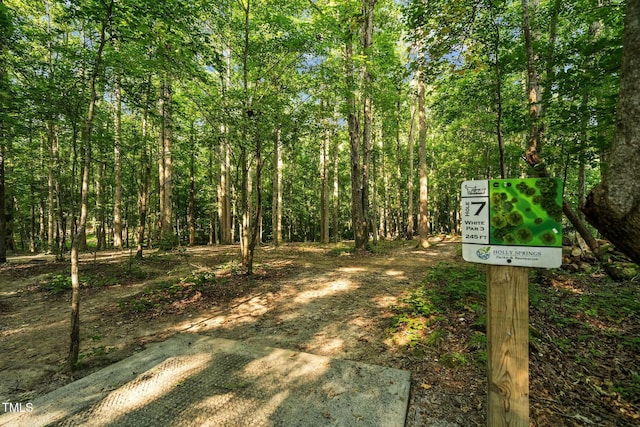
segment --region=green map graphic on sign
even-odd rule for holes
[[[503,245],[561,247],[562,243],[561,233],[562,217],[562,186],[560,180],[556,178],[527,178],[525,179],[511,179],[495,181],[490,181],[489,195],[490,215],[490,233],[489,240],[490,244]]]

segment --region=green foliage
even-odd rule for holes
[[[60,294],[72,289],[71,278],[69,274],[58,274],[50,277],[48,281],[41,286],[41,288],[54,294]]]
[[[158,310],[175,303],[197,301],[203,295],[224,282],[217,278],[211,273],[206,272],[191,275],[181,278],[177,282],[173,281],[167,281],[161,282],[148,286],[140,293],[131,297],[121,299],[118,304],[119,308],[124,311],[131,313],[140,313]]]
[[[461,352],[456,352],[452,353],[446,353],[440,357],[440,363],[450,368],[457,368],[468,364],[467,356]]]

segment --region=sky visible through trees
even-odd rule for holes
[[[136,248],[140,258],[146,248],[170,249],[180,244],[239,244],[243,269],[251,273],[254,253],[260,242],[353,240],[361,250],[381,239],[409,238],[416,234],[424,247],[427,235],[459,231],[459,190],[462,180],[538,175],[540,169],[565,181],[565,202],[579,220],[589,189],[601,181],[615,133],[616,104],[619,92],[625,2],[614,0],[500,0],[342,1],[325,0],[113,1],[109,0],[43,1],[1,0],[0,5],[0,191],[2,197],[0,255],[13,251],[54,253],[61,259],[88,248]]]
[[[566,180],[567,200],[579,209],[589,188],[598,182],[613,136],[621,52],[624,3],[615,1],[413,1],[295,1],[145,2],[129,1],[27,2],[5,0],[2,4],[2,149],[7,249],[64,253],[79,227],[84,160],[88,158],[87,229],[94,247],[135,246],[142,225],[142,247],[172,247],[179,243],[242,242],[244,264],[258,241],[272,241],[279,226],[284,241],[355,238],[359,248],[372,239],[406,237],[410,217],[422,220],[427,233],[456,232],[459,221],[458,187],[463,179],[525,176],[532,173],[522,157],[530,146],[531,125],[539,129],[539,154],[550,174]],[[530,115],[531,66],[535,70],[539,117]],[[86,135],[93,75],[96,95],[90,135]],[[425,171],[408,194],[409,174],[418,173],[422,163]],[[415,164],[409,165],[409,144],[416,146]],[[323,234],[322,218],[332,219]],[[145,189],[145,170],[150,175]]]

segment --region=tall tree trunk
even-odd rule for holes
[[[549,176],[548,172],[541,159],[540,152],[542,145],[543,130],[542,117],[543,112],[542,105],[541,87],[535,65],[536,58],[533,46],[534,41],[530,23],[530,12],[528,0],[522,0],[523,14],[523,29],[527,59],[527,91],[529,102],[530,123],[529,134],[529,146],[525,154],[525,160],[536,172],[537,176],[544,177]],[[596,256],[600,257],[599,245],[589,230],[568,202],[564,198],[563,203],[563,212],[579,233]],[[555,38],[553,22],[557,18],[552,17],[551,36],[551,42]],[[552,64],[547,63],[548,80],[551,79]],[[557,3],[554,12],[557,16]],[[547,58],[551,62],[551,55]]]
[[[36,241],[35,237],[36,231],[36,203],[35,194],[33,183],[30,188],[30,192],[31,198],[30,220],[29,253],[35,253],[36,247]],[[0,223],[4,220],[4,211],[0,211]],[[4,187],[4,183],[0,181],[0,185]],[[2,253],[2,249],[0,247],[0,257]],[[4,196],[0,194],[0,195],[4,201]],[[0,224],[1,228],[5,225]],[[2,164],[0,167],[4,168]],[[6,255],[6,248],[5,250],[5,257]],[[0,146],[0,151],[2,148]],[[0,241],[0,246],[2,243]],[[4,170],[1,171],[4,173]],[[0,155],[2,155],[1,151]]]
[[[379,169],[378,160],[378,153],[374,151],[372,154],[371,169],[371,176],[372,198],[371,208],[372,214],[370,231],[373,238],[373,245],[377,245],[379,239],[384,233],[384,216],[382,212],[383,208],[379,205],[378,196],[378,167]]]
[[[536,71],[536,58],[533,45],[534,41],[530,22],[531,12],[529,5],[529,0],[522,0],[523,18],[523,32],[525,40],[525,45],[527,61],[527,93],[529,105],[529,147],[525,154],[526,161],[531,165],[537,165],[541,163],[540,155],[544,127],[542,121],[543,108],[542,99],[541,87],[539,83],[539,77]]]
[[[143,253],[145,230],[148,214],[147,210],[148,202],[148,192],[150,184],[151,172],[151,161],[147,151],[147,130],[151,83],[149,78],[146,88],[145,101],[141,123],[142,150],[140,160],[141,171],[140,178],[140,184],[138,190],[138,207],[139,217],[137,245],[136,259],[143,259]]]
[[[220,191],[219,202],[220,230],[220,242],[227,245],[233,242],[233,227],[231,207],[231,177],[230,172],[231,168],[230,157],[230,148],[227,141],[224,141],[220,147],[221,154],[220,157],[220,183],[219,187]]]
[[[373,32],[374,12],[376,0],[362,0],[363,27],[362,36],[362,41],[363,53],[368,59],[363,63],[362,70],[363,115],[363,128],[362,149],[363,153],[362,166],[362,219],[364,231],[365,244],[367,242],[370,228],[369,213],[369,204],[370,170],[372,146],[372,122],[373,118],[371,89],[372,91],[372,78],[368,64],[372,42]],[[374,221],[370,229],[375,229],[376,225]]]
[[[242,220],[240,238],[241,254],[242,266],[248,271],[252,261],[250,258],[249,245],[250,216],[251,214],[249,200],[249,167],[247,159],[247,150],[244,144],[241,148],[241,154],[240,159],[242,172],[241,177],[241,206]]]
[[[121,92],[119,76],[114,79],[114,101],[115,105],[114,118],[114,193],[113,220],[113,247],[117,250],[121,251],[123,247],[122,238],[122,196],[123,192],[122,183],[121,141],[121,119],[122,115],[121,106]]]
[[[54,176],[55,172],[54,149],[55,140],[53,119],[47,122],[47,143],[49,156],[48,157],[48,170],[47,187],[48,191],[47,196],[47,252],[51,253],[54,248],[55,220],[54,200],[55,190]]]
[[[195,233],[196,229],[195,224],[195,148],[196,150],[195,143],[194,127],[195,123],[192,122],[191,127],[191,145],[189,167],[189,187],[188,210],[188,218],[189,240],[189,246],[195,246]]]
[[[4,126],[0,123],[0,264],[7,262],[6,220],[5,191],[5,135]],[[3,81],[3,77],[2,75],[3,71],[0,71],[0,85]]]
[[[419,244],[420,248],[425,248],[429,247],[428,237],[429,231],[428,204],[428,181],[427,170],[426,147],[427,130],[425,100],[425,90],[424,75],[421,69],[418,81],[418,118],[419,162],[419,203],[418,222]]]
[[[216,243],[219,243],[219,239],[216,227],[216,212],[218,220],[220,217],[221,208],[220,203],[220,184],[219,177],[214,172],[214,152],[217,150],[214,144],[210,142],[208,149],[208,164],[207,171],[210,188],[209,201],[210,210],[209,215],[209,236],[208,245],[212,246]],[[213,191],[214,187],[217,191]],[[213,208],[217,206],[217,210]]]
[[[0,264],[6,262],[7,258],[6,235],[6,212],[5,199],[6,191],[5,187],[6,183],[5,178],[5,159],[6,135],[5,124],[0,120]],[[6,74],[4,64],[0,63],[0,91],[4,92],[4,88],[6,84]],[[0,60],[4,59],[3,54],[5,50],[5,39],[4,35],[0,35]],[[34,232],[34,231],[32,226],[32,237]],[[4,2],[0,0],[0,5]],[[32,212],[32,219],[33,217],[33,210]]]
[[[172,86],[170,78],[167,72],[161,81],[161,93],[159,102],[161,123],[159,139],[159,143],[161,151],[159,161],[160,197],[160,221],[161,227],[160,248],[165,250],[173,248],[175,244],[175,240],[173,232],[172,211],[173,196],[172,185],[172,153],[171,149],[173,125],[172,120]]]
[[[493,48],[496,91],[496,134],[499,151],[500,173],[502,179],[506,179],[507,175],[505,155],[505,146],[503,138],[502,127],[503,104],[502,93],[502,77],[500,57],[500,23],[494,12],[494,7],[490,4],[490,11],[495,39]]]
[[[89,82],[89,88],[90,98],[87,115],[83,128],[82,135],[84,146],[84,163],[83,167],[80,203],[80,216],[78,230],[73,239],[71,253],[71,273],[72,291],[71,314],[70,348],[68,360],[68,369],[73,370],[77,364],[80,344],[80,305],[78,263],[79,265],[79,244],[86,232],[86,223],[88,206],[89,177],[91,162],[91,136],[96,100],[96,83],[100,69],[103,51],[106,40],[106,27],[111,16],[114,0],[110,0],[106,7],[105,13],[101,25],[99,42],[95,60]]]
[[[100,250],[105,249],[106,245],[105,217],[104,200],[104,190],[103,185],[105,182],[105,172],[106,162],[100,162],[99,167],[98,175],[95,182],[95,191],[96,205],[95,207],[97,219],[96,238],[96,250]]]
[[[413,207],[414,197],[413,193],[414,189],[414,142],[415,124],[416,102],[412,102],[411,109],[411,113],[409,133],[407,142],[408,148],[408,169],[407,176],[408,174],[407,195],[407,233],[406,237],[408,240],[412,240],[414,233],[414,209]]]
[[[592,190],[588,197],[584,212],[588,220],[619,249],[627,255],[635,262],[640,264],[640,166],[640,123],[637,119],[640,115],[640,3],[636,1],[627,1],[624,28],[620,91],[616,113],[616,133],[607,159],[608,165],[601,183]]]
[[[328,126],[328,120],[325,120],[325,130],[323,133],[320,145],[320,174],[321,192],[320,196],[321,242],[325,244],[329,242],[329,160],[329,148],[330,142]],[[327,103],[323,102],[325,111],[327,107]]]
[[[282,171],[283,165],[281,139],[281,130],[278,126],[274,133],[274,146],[273,167],[272,190],[272,225],[273,241],[274,245],[278,246],[282,240],[282,204],[283,200],[282,193]]]
[[[404,220],[404,205],[402,195],[403,186],[402,185],[402,167],[403,159],[400,135],[401,119],[401,115],[400,88],[398,91],[398,100],[396,104],[396,131],[395,135],[396,143],[396,198],[395,202],[396,206],[395,215],[395,231],[396,237],[401,237],[405,231]]]
[[[151,164],[147,154],[147,149],[145,145],[142,152],[141,161],[141,166],[142,172],[140,177],[141,181],[138,196],[138,202],[139,220],[137,242],[137,246],[136,259],[143,259],[143,247],[145,232],[145,228],[147,217],[147,207],[148,191],[151,175]]]
[[[227,245],[232,243],[234,239],[232,215],[231,190],[231,163],[230,159],[231,153],[229,142],[229,129],[226,123],[222,125],[223,142],[220,146],[220,174],[219,197],[220,239],[221,243]],[[225,77],[221,83],[223,94],[230,88],[231,82],[231,50],[229,49],[226,54],[226,73]]]
[[[360,138],[359,123],[356,103],[354,75],[352,34],[349,32],[345,48],[345,61],[347,89],[347,101],[348,115],[347,119],[350,144],[350,151],[352,202],[352,224],[356,249],[361,250],[365,248],[367,236],[366,235],[366,227],[363,227],[364,220],[363,215],[362,176],[360,162]]]
[[[253,272],[253,260],[256,246],[259,240],[258,233],[261,227],[262,217],[262,140],[260,136],[256,136],[255,151],[254,153],[256,162],[255,173],[255,180],[256,206],[255,213],[252,218],[251,225],[251,234],[249,244],[249,258],[246,266],[247,268],[247,274],[251,275]]]
[[[250,165],[248,159],[247,147],[250,145],[249,136],[249,124],[254,114],[251,107],[248,90],[248,70],[249,40],[250,30],[249,25],[251,6],[251,0],[247,0],[246,6],[242,4],[244,11],[244,45],[242,59],[242,71],[243,75],[242,79],[243,89],[243,114],[241,150],[240,162],[241,172],[241,212],[242,220],[240,237],[241,249],[241,261],[243,267],[249,275],[252,270],[253,255],[251,249],[251,200]]]
[[[336,244],[341,238],[341,233],[339,229],[339,143],[338,138],[333,138],[334,140],[332,151],[333,179],[332,201],[333,205],[332,213],[333,221],[333,240]]]

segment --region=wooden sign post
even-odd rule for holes
[[[516,179],[464,181],[462,185],[462,247],[463,257],[466,261],[487,264],[487,345],[488,367],[488,427],[529,427],[529,370],[528,303],[528,267],[553,268],[561,266],[562,185],[559,180],[550,178],[534,179]]]
[[[488,427],[529,427],[529,385],[528,288],[528,268],[493,265],[487,265],[487,345],[488,367]]]

